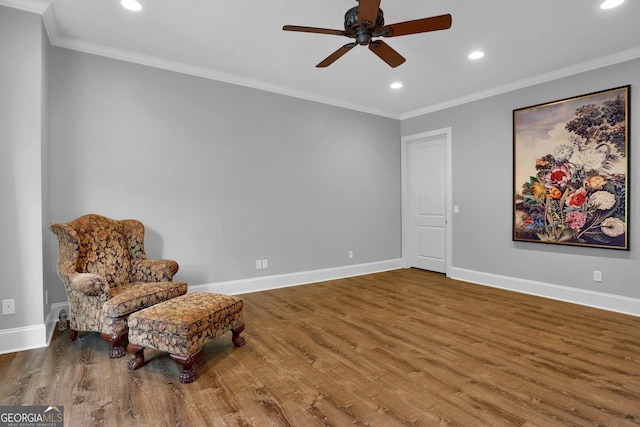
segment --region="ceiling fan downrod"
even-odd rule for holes
[[[344,45],[315,66],[319,68],[326,68],[358,45],[368,45],[368,49],[393,68],[398,66],[405,62],[405,58],[383,41],[379,39],[373,40],[378,37],[394,37],[450,29],[452,21],[450,14],[418,19],[385,25],[383,11],[379,8],[381,0],[358,0],[358,5],[348,10],[345,15],[344,30],[292,25],[284,25],[282,30],[342,36],[356,40]]]
[[[346,31],[352,34],[358,44],[363,45],[367,45],[371,42],[372,34],[370,27],[374,24],[367,21],[359,22],[359,6],[355,6],[347,11],[345,14],[344,27]],[[378,12],[374,28],[380,28],[384,26],[384,15],[382,9],[378,9]]]

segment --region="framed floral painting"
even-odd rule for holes
[[[513,240],[628,250],[628,219],[629,123],[630,85],[576,97],[519,109],[513,111],[514,198],[513,208]]]

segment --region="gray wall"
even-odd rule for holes
[[[88,212],[121,219],[132,217],[141,220],[147,227],[146,249],[150,257],[167,257],[179,261],[180,270],[176,278],[193,285],[396,259],[401,257],[400,172],[400,121],[279,95],[53,47],[50,62],[51,214],[53,221],[65,222]],[[57,253],[54,235],[44,235],[47,250]],[[255,270],[255,259],[269,259],[268,270]],[[48,280],[56,281],[54,265],[47,265]],[[55,301],[66,300],[60,284]],[[346,255],[353,250],[353,260]]]
[[[0,269],[2,276],[0,283],[0,299],[15,299],[15,315],[0,316],[0,331],[23,326],[41,326],[43,322],[43,254],[42,231],[43,225],[42,180],[42,166],[43,134],[47,132],[43,127],[42,115],[45,102],[43,91],[43,42],[40,16],[0,6],[0,144],[1,150],[0,165]]]
[[[47,291],[50,302],[61,303],[67,300],[55,270],[57,243],[46,227],[50,221],[67,221],[91,211],[116,218],[138,218],[146,224],[148,256],[175,258],[182,267],[176,278],[196,285],[392,260],[400,257],[400,137],[451,126],[453,131],[453,203],[462,209],[453,218],[453,268],[640,299],[637,220],[637,205],[638,123],[632,115],[630,210],[630,252],[511,242],[512,181],[512,109],[631,83],[633,92],[640,82],[640,61],[632,61],[418,117],[399,121],[48,46],[39,15],[0,6],[0,197],[1,203],[0,239],[0,299],[16,299],[16,315],[0,317],[1,349],[17,349],[25,343],[44,343],[43,325],[51,304],[43,304]],[[269,270],[255,270],[255,259],[269,259]],[[603,271],[603,284],[592,282],[593,269]],[[637,97],[632,96],[632,112],[639,111]],[[348,251],[354,251],[355,259],[347,259]]]
[[[640,60],[635,60],[455,107],[403,121],[401,127],[402,137],[448,126],[452,128],[453,174],[452,204],[460,206],[460,214],[453,214],[453,268],[475,271],[636,298],[640,298],[640,263],[638,259],[639,240],[637,231],[638,205],[640,190],[637,171],[639,162],[637,113],[640,109],[635,91],[640,85]],[[512,241],[512,111],[519,108],[616,87],[632,84],[631,97],[630,184],[629,251],[574,247]],[[602,270],[603,283],[593,282],[593,270]]]
[[[45,28],[42,26],[42,61],[41,78],[42,92],[41,125],[41,173],[42,203],[42,236],[48,235],[49,231],[48,228],[51,221],[50,211],[51,207],[50,174],[50,155],[49,132],[49,61],[51,46]],[[55,296],[59,287],[58,283],[53,283],[47,280],[44,280],[44,276],[51,273],[43,271],[43,286],[45,294],[43,317],[45,320],[51,309],[52,302],[56,300]],[[42,238],[43,244],[43,267],[47,265],[54,265],[57,261],[57,252],[55,253],[46,249],[46,240]],[[50,293],[55,298],[49,298]],[[47,327],[53,327],[50,323]]]

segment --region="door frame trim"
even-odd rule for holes
[[[411,172],[409,164],[409,151],[411,144],[416,142],[425,138],[443,136],[445,137],[446,153],[445,200],[445,243],[446,247],[445,256],[445,273],[447,277],[450,277],[452,266],[452,256],[453,252],[452,235],[451,207],[452,195],[452,128],[449,127],[405,136],[401,138],[401,187],[402,209],[402,268],[411,268],[410,256],[411,244],[411,205],[410,194]]]

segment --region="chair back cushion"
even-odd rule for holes
[[[68,224],[78,233],[79,247],[79,255],[77,265],[77,271],[95,274],[105,277],[110,286],[116,287],[122,284],[131,282],[132,277],[131,258],[123,224],[119,221],[96,215],[85,215]]]

